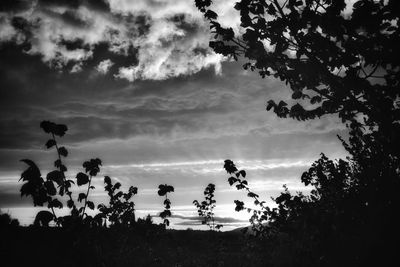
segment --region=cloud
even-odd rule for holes
[[[106,59],[106,60],[101,61],[96,68],[97,71],[102,74],[106,74],[109,70],[114,64],[110,59]]]
[[[174,1],[163,0],[151,1],[138,0],[134,1],[118,0],[96,1],[92,0],[76,1],[51,1],[38,0],[34,1],[6,1],[0,12],[0,43],[11,42],[26,44],[26,53],[32,55],[40,55],[43,62],[58,70],[69,70],[72,74],[82,71],[88,61],[93,60],[98,62],[96,69],[101,73],[109,71],[111,66],[107,60],[113,61],[116,66],[113,70],[114,77],[130,81],[143,80],[163,80],[184,75],[189,75],[208,68],[214,68],[215,73],[221,73],[221,63],[225,59],[220,55],[215,53],[208,47],[209,37],[209,26],[200,13],[195,7],[193,2],[184,0]],[[128,60],[124,64],[120,64],[112,58],[106,59],[100,56],[93,58],[100,45],[106,44],[108,51],[115,56],[125,56]]]

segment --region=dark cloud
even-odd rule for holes
[[[3,0],[1,1],[0,2],[0,12],[19,12],[24,11],[28,9],[32,6],[33,2],[30,0]]]
[[[131,81],[138,80],[163,80],[173,77],[192,74],[213,66],[218,70],[224,58],[213,53],[208,46],[208,27],[199,12],[195,9],[193,4],[182,0],[175,4],[168,1],[138,1],[133,4],[129,1],[119,0],[88,0],[62,1],[36,0],[28,9],[26,1],[6,1],[3,5],[4,13],[1,17],[0,24],[3,31],[0,35],[0,44],[10,42],[18,44],[24,44],[26,53],[40,56],[41,60],[53,68],[73,72],[79,72],[87,68],[96,69],[91,66],[91,61],[101,62],[109,58],[95,51],[102,45],[113,55],[124,56],[125,60],[120,57],[114,62],[113,67],[107,70],[117,77]]]

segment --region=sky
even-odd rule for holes
[[[197,216],[193,200],[202,200],[205,187],[210,183],[216,184],[216,219],[228,230],[248,224],[249,213],[234,211],[234,200],[238,199],[251,204],[245,193],[230,187],[223,166],[225,158],[233,160],[240,169],[246,169],[249,186],[271,205],[285,183],[293,191],[309,191],[300,182],[300,176],[322,152],[333,159],[346,156],[337,135],[346,136],[345,128],[335,116],[326,116],[318,120],[300,122],[289,119],[280,119],[264,109],[269,99],[291,102],[289,89],[281,81],[271,78],[262,79],[258,74],[243,70],[243,58],[236,62],[215,53],[207,46],[211,36],[208,25],[194,5],[194,1],[182,0],[32,0],[8,0],[0,2],[0,209],[19,219],[22,224],[32,224],[35,213],[45,207],[32,207],[32,199],[25,197],[21,198],[19,192],[22,182],[18,181],[26,165],[19,160],[27,158],[36,161],[44,177],[52,168],[57,153],[44,147],[49,136],[39,128],[40,121],[47,120],[68,125],[68,133],[57,141],[70,151],[65,161],[68,168],[67,176],[73,179],[85,160],[98,157],[104,162],[101,171],[93,181],[96,188],[89,197],[97,204],[107,203],[107,196],[103,189],[103,179],[106,174],[115,182],[121,182],[123,190],[133,185],[138,187],[138,195],[133,197],[139,218],[149,214],[156,216],[163,208],[163,198],[157,195],[158,184],[172,184],[176,191],[170,195],[172,206],[172,229],[206,229]],[[223,25],[229,25],[239,32],[238,14],[233,10],[233,0],[219,0],[214,5]],[[75,196],[84,189],[74,189]]]

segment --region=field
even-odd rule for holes
[[[186,230],[168,230],[164,231],[153,229],[106,229],[102,228],[94,229],[77,229],[71,230],[51,227],[47,228],[21,227],[12,229],[2,228],[1,235],[0,256],[2,260],[12,264],[11,266],[116,266],[266,266],[265,252],[261,246],[257,246],[257,241],[243,235],[239,232],[221,232]]]

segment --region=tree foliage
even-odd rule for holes
[[[209,44],[214,51],[235,59],[242,57],[246,62],[243,67],[259,73],[262,78],[272,76],[285,82],[292,92],[292,101],[272,100],[267,101],[266,110],[272,110],[278,117],[302,120],[315,119],[327,114],[337,114],[349,131],[349,139],[339,137],[350,156],[345,160],[332,161],[323,154],[301,178],[303,183],[313,188],[309,195],[293,194],[286,188],[275,200],[278,208],[272,209],[265,208],[255,202],[260,209],[254,212],[254,225],[262,225],[258,232],[265,233],[271,238],[279,236],[280,244],[285,243],[286,254],[292,251],[297,265],[318,266],[362,265],[373,259],[388,260],[389,251],[394,251],[390,245],[399,235],[399,230],[395,223],[395,212],[400,206],[400,199],[396,190],[400,185],[400,142],[400,113],[399,106],[400,56],[396,51],[400,36],[399,28],[400,6],[398,1],[391,0],[387,1],[361,0],[357,1],[305,0],[242,0],[236,3],[235,8],[240,14],[240,30],[222,26],[218,19],[218,14],[212,11],[212,1],[195,0],[196,5],[210,23],[213,39]],[[228,179],[229,184],[244,190],[250,190],[244,179],[232,161],[227,160],[224,165],[227,172],[234,175]],[[245,209],[244,202],[236,200],[236,210]],[[248,192],[248,197],[258,197]]]
[[[262,77],[273,76],[286,82],[293,92],[292,97],[296,103],[290,106],[282,101],[278,103],[272,100],[268,101],[267,110],[271,109],[280,117],[290,117],[302,120],[311,119],[330,113],[337,113],[343,121],[348,122],[358,118],[362,113],[365,117],[365,125],[384,128],[399,119],[398,103],[399,89],[399,73],[400,63],[396,45],[400,40],[398,23],[400,8],[398,1],[382,1],[364,0],[356,1],[351,9],[345,1],[317,0],[304,1],[298,0],[279,1],[275,0],[242,0],[236,3],[235,8],[240,14],[240,32],[244,33],[238,36],[231,27],[224,28],[218,21],[218,15],[210,9],[211,1],[199,1],[195,4],[209,21],[214,38],[209,44],[216,52],[236,58],[242,56],[248,61],[242,66],[246,69],[257,70]]]

